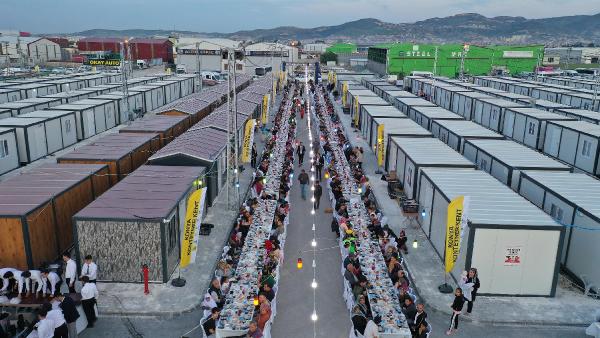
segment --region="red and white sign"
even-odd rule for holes
[[[522,247],[516,246],[518,247],[506,247],[504,258],[504,265],[507,266],[514,266],[519,265],[521,264],[522,256]]]

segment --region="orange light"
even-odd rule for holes
[[[259,297],[257,296],[255,296],[253,302],[254,306],[258,306],[259,304]]]
[[[328,172],[325,172],[325,178],[328,179],[330,178],[328,177],[330,177]]]
[[[297,269],[300,269],[298,270],[302,269],[303,265],[303,262],[301,258],[298,258],[297,261]]]

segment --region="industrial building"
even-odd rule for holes
[[[163,62],[168,63],[173,63],[174,59],[173,54],[173,43],[167,39],[134,38],[129,41],[121,38],[107,38],[82,38],[77,43],[77,47],[82,55],[92,55],[100,53],[120,53],[121,49],[121,44],[127,44],[131,52],[131,60],[155,60],[159,59]],[[125,56],[129,57],[125,48]]]
[[[41,65],[48,61],[60,61],[62,58],[61,48],[59,44],[48,39],[39,37],[0,36],[0,55],[8,55],[9,60],[11,63],[18,64],[22,63],[27,64]]]
[[[226,63],[221,54],[221,50],[224,48],[239,48],[240,42],[227,39],[206,39],[202,40],[196,39],[185,39],[186,44],[179,45],[176,50],[177,55],[176,60],[177,65],[183,65],[188,73],[194,73],[201,67],[201,71],[215,71],[220,72],[224,71],[224,64]],[[200,55],[198,57],[198,51]]]
[[[384,75],[395,75],[402,76],[409,75],[414,71],[424,71],[433,72],[437,49],[437,67],[436,74],[453,78],[459,76],[461,69],[461,62],[464,52],[464,73],[472,75],[488,75],[494,70],[500,70],[514,74],[525,71],[529,72],[533,71],[539,59],[543,58],[544,47],[540,45],[532,46],[468,46],[468,51],[465,52],[465,46],[456,44],[435,45],[398,44],[394,43],[377,45],[369,48],[368,56],[369,62],[368,66],[369,70]]]

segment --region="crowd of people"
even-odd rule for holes
[[[98,291],[96,287],[98,268],[90,255],[86,256],[79,275],[77,271],[77,267],[69,252],[64,252],[63,257],[63,266],[53,270],[47,265],[39,269],[26,270],[22,271],[14,268],[0,268],[0,303],[19,304],[23,303],[39,305],[34,318],[31,322],[20,316],[16,326],[8,327],[0,325],[0,335],[5,334],[29,333],[28,337],[51,338],[51,337],[70,338],[77,337],[76,322],[80,316],[74,298],[80,301],[89,327],[93,327],[96,320],[96,313],[95,308],[98,297]],[[76,280],[81,281],[81,288],[78,296],[76,290]],[[64,282],[67,293],[60,293]]]
[[[239,337],[261,338],[267,324],[274,314],[274,303],[276,295],[278,266],[283,260],[283,245],[285,241],[285,228],[289,211],[288,194],[290,190],[294,174],[293,165],[296,148],[294,144],[295,134],[295,109],[290,109],[291,105],[299,95],[299,91],[290,86],[284,87],[282,103],[275,117],[261,156],[253,145],[253,166],[255,170],[254,180],[251,185],[249,198],[241,206],[238,218],[232,230],[220,261],[218,262],[214,277],[202,303],[204,314],[202,325],[207,336],[214,335],[219,328],[226,328],[229,317],[225,318],[227,297],[234,283],[239,283],[243,276],[238,275],[237,269],[252,227],[256,225],[256,212],[262,201],[276,202],[273,220],[266,240],[260,245],[261,255],[260,269],[258,275],[258,292],[255,296],[252,318],[242,329],[245,333]],[[282,158],[276,158],[275,147],[287,136]],[[269,177],[271,166],[278,166],[279,177]],[[278,179],[279,184],[270,184],[273,179]],[[287,108],[289,114],[285,114]]]

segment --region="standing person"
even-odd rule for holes
[[[319,209],[321,196],[322,196],[322,188],[319,180],[316,180],[314,186],[314,196],[315,200],[314,205],[314,209]]]
[[[381,316],[377,315],[373,320],[369,320],[367,323],[364,333],[364,338],[380,338],[378,325],[380,324],[382,319]]]
[[[317,179],[321,180],[322,178],[322,171],[324,164],[324,156],[319,152],[318,151],[315,157],[316,162],[315,165],[316,171],[316,175]]]
[[[77,333],[76,320],[80,317],[79,313],[76,308],[75,302],[73,300],[69,295],[60,294],[56,297],[60,302],[59,306],[63,313],[67,326],[69,338],[77,338],[78,334]]]
[[[66,321],[63,313],[61,309],[57,308],[58,309],[52,309],[52,304],[47,303],[43,305],[46,307],[47,314],[46,318],[52,321],[54,329],[54,334],[53,338],[68,338],[68,329]]]
[[[409,327],[414,335],[416,335],[422,323],[425,322],[426,318],[427,318],[427,314],[424,310],[424,305],[423,303],[419,303],[416,307],[417,312],[414,318],[414,321],[410,322],[409,323]]]
[[[303,143],[301,141],[298,146],[296,151],[299,159],[299,165],[301,166],[303,163],[304,157],[306,150],[306,149]]]
[[[88,322],[88,328],[93,328],[97,318],[96,317],[95,307],[97,300],[99,294],[95,284],[89,282],[89,277],[85,276],[81,278],[83,286],[81,290],[82,306]]]
[[[71,255],[69,252],[65,252],[64,254],[63,252],[63,260],[66,264],[65,270],[65,274],[64,274],[67,285],[69,289],[69,293],[75,293],[75,281],[77,277],[77,272],[76,263],[71,259]]]
[[[467,299],[467,314],[471,313],[473,308],[473,304],[476,298],[477,292],[480,287],[480,282],[478,277],[478,273],[476,268],[471,268],[468,272],[466,283],[472,283],[471,298],[471,300]]]
[[[356,161],[359,168],[362,169],[363,157],[364,154],[363,153],[362,147],[357,147],[357,149],[355,153],[356,157]]]
[[[453,312],[451,318],[450,326],[448,331],[446,331],[446,335],[451,335],[457,331],[458,327],[458,318],[463,308],[465,300],[463,293],[461,288],[456,288],[455,293],[455,298],[451,306]]]
[[[255,169],[256,168],[257,160],[258,153],[257,152],[256,143],[253,143],[251,153],[251,167]]]
[[[211,315],[203,324],[203,329],[208,336],[214,335],[216,332],[216,324],[219,318],[220,314],[220,309],[217,307],[211,309]]]
[[[37,334],[38,338],[54,338],[54,322],[51,320],[46,318],[47,316],[47,311],[42,308],[37,311],[37,316],[39,321],[36,325]]]
[[[298,179],[300,183],[301,192],[301,196],[303,200],[307,200],[306,199],[307,186],[309,182],[309,177],[305,170],[303,169],[302,169],[300,174],[298,177]]]
[[[57,295],[60,291],[62,283],[61,278],[56,272],[45,269],[41,271],[43,295]]]
[[[82,273],[81,277],[86,276],[89,278],[89,282],[94,283],[95,285],[97,278],[97,271],[98,269],[96,264],[94,263],[91,255],[86,255],[85,258],[84,263],[82,267]]]

